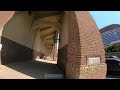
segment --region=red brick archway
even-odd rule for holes
[[[89,12],[83,11],[69,11],[71,12],[66,12],[68,16],[68,20],[69,26],[68,44],[61,49],[59,51],[59,63],[58,63],[61,68],[66,71],[66,76],[69,78],[77,78],[75,79],[82,78],[105,78],[106,74],[106,70],[107,68],[105,62],[105,54],[104,50],[103,45],[100,34],[96,25],[94,21]],[[94,65],[88,65],[87,62],[89,57],[100,57],[100,64]]]
[[[68,27],[69,31],[68,32],[68,44],[67,44],[62,48],[59,51],[58,60],[59,58],[58,63],[59,67],[61,67],[66,73],[66,77],[68,78],[79,79],[96,78],[101,78],[101,79],[105,78],[106,74],[107,66],[106,68],[105,59],[105,54],[104,50],[103,45],[100,34],[96,25],[94,21],[89,12],[85,11],[66,11],[66,13],[68,17]],[[15,12],[9,11],[10,12],[4,11],[6,12],[0,12],[0,16],[1,26],[0,28],[11,18],[14,13]],[[88,65],[88,58],[89,58],[93,57],[91,58],[98,57],[100,58],[100,63],[98,64],[92,65]],[[3,19],[4,17],[4,21]]]

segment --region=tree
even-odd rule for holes
[[[105,50],[107,53],[116,52],[116,47],[113,45],[108,45]]]

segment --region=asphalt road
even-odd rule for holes
[[[106,79],[120,79],[120,75],[118,74],[110,74],[106,76]]]

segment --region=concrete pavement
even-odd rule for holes
[[[21,62],[19,62],[5,65],[1,65],[0,68],[0,79],[45,79],[45,75],[50,74],[56,75],[56,76],[60,75],[60,76],[64,74],[61,72],[61,71],[56,65],[57,62],[56,61],[42,60],[35,60],[37,61],[33,60],[35,61]],[[54,80],[54,77],[53,78]]]

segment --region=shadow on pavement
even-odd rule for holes
[[[27,75],[37,79],[44,79],[45,74],[63,74],[61,70],[58,68],[56,64],[47,63],[34,60],[33,61],[23,62],[14,63],[10,64],[8,64],[4,65],[19,72]]]

